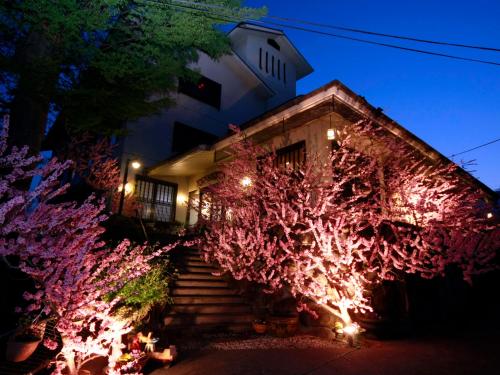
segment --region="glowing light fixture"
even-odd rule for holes
[[[359,325],[355,323],[353,323],[343,328],[343,333],[350,335],[355,335],[359,330]]]
[[[132,184],[129,182],[128,181],[125,185],[125,192],[123,193],[127,194],[127,195],[132,193],[134,189],[133,184]],[[118,192],[122,192],[123,190],[123,184],[120,184],[118,187]]]
[[[240,182],[243,187],[249,187],[252,183],[252,179],[251,181],[250,177],[246,176],[242,178]]]
[[[329,128],[327,131],[327,139],[330,140],[335,140],[335,130],[333,128]]]
[[[489,212],[488,212],[486,216],[487,216],[488,220],[489,219],[493,218],[493,213]]]
[[[134,189],[133,185],[129,182],[128,181],[125,185],[125,194],[130,194],[132,193]]]
[[[142,165],[141,164],[139,161],[133,161],[132,160],[131,165],[133,169],[137,169],[141,168]]]
[[[184,205],[188,203],[188,199],[186,195],[182,193],[178,193],[177,196],[176,200],[177,204],[182,205]]]

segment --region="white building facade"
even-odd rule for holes
[[[122,175],[128,165],[129,186],[135,186],[135,193],[142,206],[141,215],[144,219],[169,222],[183,215],[175,205],[184,204],[187,197],[178,195],[178,190],[184,191],[185,180],[180,176],[159,180],[144,176],[146,170],[161,162],[197,148],[201,150],[227,134],[229,124],[240,125],[296,97],[296,81],[311,73],[313,69],[282,31],[258,26],[246,23],[241,23],[228,33],[232,49],[231,53],[222,57],[216,61],[200,51],[198,62],[189,67],[201,75],[197,81],[179,81],[177,92],[170,94],[176,105],[165,109],[158,114],[126,124],[128,135],[124,138],[122,146]],[[136,176],[126,160],[140,160],[143,169]]]

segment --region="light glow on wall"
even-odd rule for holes
[[[134,187],[132,183],[128,182],[125,185],[125,194],[127,195],[131,194],[134,190]],[[118,187],[118,192],[122,192],[123,186],[123,184],[120,184]]]
[[[178,193],[177,196],[176,201],[178,205],[187,205],[188,201],[188,197],[184,194],[182,193]]]

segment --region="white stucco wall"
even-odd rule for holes
[[[174,123],[179,122],[223,138],[227,133],[229,124],[240,125],[293,98],[296,94],[296,72],[293,64],[282,51],[277,50],[268,44],[267,38],[274,35],[250,31],[232,42],[233,54],[224,56],[215,61],[201,51],[198,62],[190,67],[210,79],[221,84],[221,108],[218,109],[188,96],[175,92],[170,94],[176,104],[155,114],[126,124],[128,135],[122,140],[122,177],[124,170],[125,160],[128,158],[139,159],[145,168],[152,166],[172,156],[172,143]],[[190,191],[197,189],[195,181],[203,176],[193,176],[186,181],[166,176],[164,180],[178,183],[178,199],[176,211],[176,220],[185,221],[187,205],[183,203],[187,198]],[[271,66],[265,73],[265,54],[267,50],[269,57],[268,63],[271,64],[271,56],[275,56],[275,73],[273,77]],[[259,69],[259,48],[262,48],[263,68]],[[277,67],[278,58],[281,64],[281,74],[278,80]],[[134,171],[129,170],[129,182],[134,182]],[[286,83],[284,80],[283,67],[286,63]]]
[[[280,52],[266,42],[270,35],[263,33],[249,33],[244,39],[238,40],[238,44],[233,44],[233,49],[270,88],[274,91],[275,95],[268,100],[267,105],[268,110],[292,98],[296,95],[296,72],[294,66],[280,49]],[[273,55],[275,59],[275,73],[273,77],[272,73],[271,63]],[[280,77],[278,80],[277,65],[278,58],[280,60],[281,70]],[[262,48],[262,70],[259,65],[259,49]],[[268,54],[268,72],[266,72],[265,65],[265,61],[266,51]],[[284,80],[283,65],[286,64],[286,83]]]

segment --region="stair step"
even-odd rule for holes
[[[187,266],[210,268],[216,268],[214,265],[206,263],[200,259],[196,260],[187,260],[184,264]]]
[[[197,305],[189,304],[177,304],[172,306],[172,312],[178,313],[205,314],[213,314],[218,313],[222,314],[231,313],[250,313],[251,309],[249,305],[243,304],[195,304]]]
[[[185,248],[179,251],[183,252],[181,253],[184,254],[199,254],[201,253],[200,250],[195,249],[191,248]]]
[[[221,279],[208,280],[188,279],[180,279],[175,282],[175,287],[208,287],[221,288],[225,288],[229,287],[228,283],[225,281]]]
[[[188,255],[184,256],[184,258],[186,261],[202,261],[202,260],[201,256],[193,255]]]
[[[185,268],[185,272],[190,273],[190,272],[199,273],[214,273],[219,272],[221,271],[217,268],[212,266],[205,265],[207,266],[189,266],[189,265]]]
[[[216,276],[209,273],[204,272],[202,273],[196,272],[198,273],[183,273],[179,274],[177,280],[221,280],[222,282],[223,278],[220,276]]]
[[[237,295],[237,291],[231,288],[225,287],[175,287],[172,291],[172,296],[211,296],[232,295]]]
[[[180,337],[184,337],[188,334],[193,334],[196,338],[199,333],[206,332],[215,332],[220,333],[220,332],[243,333],[248,332],[252,330],[251,324],[244,322],[246,323],[230,323],[210,324],[188,325],[169,325],[165,326],[165,330],[169,331],[173,334],[178,333]]]
[[[166,326],[171,325],[189,325],[216,324],[247,323],[249,324],[253,321],[254,317],[252,314],[246,314],[237,313],[233,314],[199,314],[195,315],[191,314],[174,314],[164,317],[164,323]]]
[[[242,304],[243,300],[241,296],[237,295],[200,296],[199,296],[173,296],[173,300],[174,304]]]

